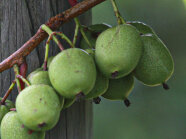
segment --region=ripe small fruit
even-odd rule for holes
[[[17,112],[12,111],[12,112],[7,113],[3,119],[1,125],[1,138],[4,139],[44,139],[45,137],[45,133],[43,132],[39,132],[33,131],[29,129],[21,123],[21,121],[19,120]]]
[[[137,79],[141,81],[145,84],[151,86],[156,86],[164,83],[170,78],[173,73],[174,69],[174,65],[172,57],[169,51],[162,41],[155,36],[155,35],[150,34],[148,35],[141,36],[144,44],[144,51],[142,56],[137,66],[134,71],[134,74]]]
[[[118,79],[114,80],[109,80],[109,87],[105,94],[102,95],[104,98],[112,100],[123,100],[126,106],[128,107],[130,104],[129,99],[128,101],[128,96],[129,96],[131,92],[134,87],[134,79],[132,75],[128,75],[128,76]]]
[[[2,120],[2,119],[5,115],[5,114],[9,112],[11,108],[14,108],[15,106],[12,101],[8,100],[7,101],[6,99],[5,104],[0,104],[0,124]],[[0,102],[2,99],[3,98],[0,98]]]
[[[39,71],[35,72],[33,75],[33,72],[31,76],[28,76],[27,80],[28,78],[28,80],[32,85],[37,84],[43,84],[51,86],[51,83],[49,78],[48,71]]]
[[[136,28],[130,25],[124,24],[126,25],[119,25],[115,27],[108,29],[100,34],[96,42],[95,60],[99,69],[106,77],[111,78],[115,78],[115,79],[123,77],[127,75],[134,70],[141,56],[142,52],[143,44],[140,36],[138,30],[137,32]]]
[[[51,82],[53,86],[57,91],[60,94],[66,98],[74,98],[76,95],[81,94],[87,95],[94,86],[96,79],[96,69],[94,61],[92,57],[84,51],[80,49],[76,48],[71,48],[66,50],[65,50],[58,54],[52,61],[49,68],[49,77]]]
[[[32,85],[24,89],[18,96],[16,100],[16,109],[19,117],[22,123],[29,128],[36,131],[44,131],[52,129],[55,126],[59,119],[60,113],[60,102],[58,97],[54,89],[47,85],[41,84],[39,85]]]

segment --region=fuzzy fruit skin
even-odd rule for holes
[[[37,85],[32,85],[24,89],[18,96],[16,100],[16,109],[19,117],[22,123],[30,129],[37,131],[44,131],[52,129],[57,123],[59,119],[60,113],[60,102],[58,97],[54,89],[51,87],[47,85],[41,84]],[[40,124],[42,124],[45,123],[45,125],[41,127]]]
[[[9,112],[11,108],[15,108],[15,106],[13,102],[9,100],[6,100],[5,103],[5,105],[0,104],[0,124],[2,120],[5,115],[5,114]],[[3,98],[0,98],[0,102],[2,99]]]
[[[39,71],[37,72],[31,76],[27,78],[29,79],[28,80],[32,85],[37,84],[45,84],[51,86],[51,83],[49,78],[48,71]]]
[[[150,33],[156,35],[155,31],[148,25],[142,22],[138,21],[128,21],[127,24],[129,24],[137,28],[138,31],[143,34],[149,34]]]
[[[94,49],[95,47],[96,40],[99,34],[112,26],[105,24],[94,24],[96,25],[92,25],[88,27],[85,27],[85,33],[89,41],[93,47]],[[86,41],[85,41],[83,37],[80,43],[80,47],[83,49],[87,49],[90,48]]]
[[[123,100],[127,99],[127,98],[130,94],[134,87],[134,79],[132,75],[127,75],[129,76],[126,76],[122,78],[114,80],[109,80],[109,85],[108,89],[105,94],[101,95],[105,98],[111,100]]]
[[[134,72],[135,77],[146,85],[152,86],[156,86],[161,84],[165,82],[170,78],[173,73],[174,69],[174,63],[171,55],[169,51],[162,41],[155,36],[150,34],[148,35],[141,36],[144,44],[144,51],[142,56]]]
[[[32,131],[23,125],[19,119],[18,116],[17,112],[12,111],[12,112],[7,113],[3,119],[1,125],[1,139],[45,139],[45,134],[44,132],[40,132]]]
[[[53,60],[50,65],[49,70],[49,77],[51,82],[53,86],[57,91],[60,94],[66,98],[74,98],[77,94],[82,93],[84,93],[84,95],[87,95],[94,86],[96,79],[96,69],[94,61],[92,57],[87,53],[83,50],[76,48],[72,48],[65,50],[58,54]]]
[[[108,29],[99,35],[99,36],[96,42],[95,60],[100,71],[108,78],[115,78],[115,79],[123,77],[127,75],[134,70],[134,69],[137,65],[142,53],[143,45],[141,38],[139,34],[140,34],[136,29],[136,28],[130,25],[124,24],[126,25],[119,25],[115,27]],[[117,76],[112,76],[113,72],[114,73],[117,72]]]
[[[95,49],[85,49],[86,52],[91,56],[92,56],[93,60],[95,56]]]
[[[37,72],[42,71],[42,68],[37,68],[36,70],[32,72],[27,76],[27,80],[31,79],[33,75],[34,76]]]
[[[43,84],[48,85],[52,87],[51,83],[49,78],[48,71],[35,71],[33,72],[32,72],[30,76],[27,77],[28,81],[33,85],[35,84],[35,85],[39,84]],[[61,105],[60,106],[62,110],[64,103],[64,97],[63,97],[59,95],[58,95]]]
[[[98,71],[97,70],[97,75],[96,82],[94,87],[90,92],[90,94],[89,92],[87,96],[86,94],[86,99],[90,99],[98,97],[102,95],[107,91],[109,84],[109,79],[105,77]]]
[[[72,99],[65,99],[63,109],[69,108],[73,103],[74,105],[74,103],[76,99],[74,98]]]

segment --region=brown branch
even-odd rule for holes
[[[30,54],[32,50],[36,47],[48,36],[47,33],[46,33],[40,29],[38,29],[37,33],[31,38],[20,48],[10,56],[6,59],[0,63],[0,72],[2,72],[12,67],[13,67],[14,64],[16,64],[20,65],[23,61],[24,57],[25,57]],[[53,17],[46,23],[45,24],[50,28],[53,30],[57,30],[60,26],[66,22],[67,22],[75,17],[76,17],[82,14],[98,4],[106,0],[84,0],[84,1],[65,11],[64,12],[59,14],[54,17]]]

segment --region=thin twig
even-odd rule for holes
[[[115,0],[111,0],[112,5],[114,10],[115,15],[117,18],[118,25],[119,24],[125,24],[126,23],[124,19],[121,15],[116,4]]]
[[[4,105],[6,100],[12,91],[15,85],[16,81],[14,80],[5,94],[0,103],[3,105]]]
[[[16,75],[16,78],[18,78],[22,80],[27,86],[30,86],[31,85],[28,80],[21,75]]]
[[[15,76],[19,75],[19,68],[17,64],[16,64],[12,67],[14,68],[15,78],[17,86],[18,91],[20,94],[21,90],[21,85],[19,79]]]
[[[66,35],[61,32],[56,32],[55,31],[56,35],[58,35],[67,42],[70,46],[70,47],[75,48],[74,44],[72,42]]]
[[[83,37],[87,44],[88,44],[89,48],[93,48],[91,44],[84,31],[84,29],[80,22],[78,18],[74,18],[75,23],[78,24],[80,31]]]
[[[47,65],[48,63],[47,64],[48,59],[49,47],[50,42],[52,39],[54,34],[55,35],[57,34],[54,32],[48,37],[45,47],[45,54],[44,63],[43,70],[46,71],[47,71]],[[61,51],[62,51],[62,50],[61,49]]]
[[[79,24],[76,24],[74,35],[73,40],[73,45],[76,45],[78,35],[79,31]]]
[[[56,33],[52,31],[49,27],[44,24],[44,25],[41,26],[42,30],[43,30],[48,33],[49,37],[53,37],[52,38],[56,44],[57,44],[61,51],[65,49],[64,48],[60,41],[59,41],[55,35]]]

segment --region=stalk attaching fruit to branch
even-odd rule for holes
[[[64,48],[60,41],[59,41],[55,35],[55,34],[49,27],[44,24],[44,25],[41,26],[41,29],[48,33],[49,37],[51,36],[55,43],[57,44],[61,51],[65,49]]]
[[[28,80],[21,75],[17,75],[16,78],[20,79],[28,86],[30,86],[31,85]]]
[[[115,15],[117,18],[118,25],[119,24],[126,24],[125,20],[124,19],[121,15],[118,8],[116,3],[115,0],[111,0],[112,5],[114,10]]]
[[[19,72],[19,68],[17,64],[16,64],[12,67],[14,68],[15,78],[17,86],[18,92],[20,93],[22,89],[21,90],[21,85],[19,79],[18,80],[17,75],[21,74]]]

